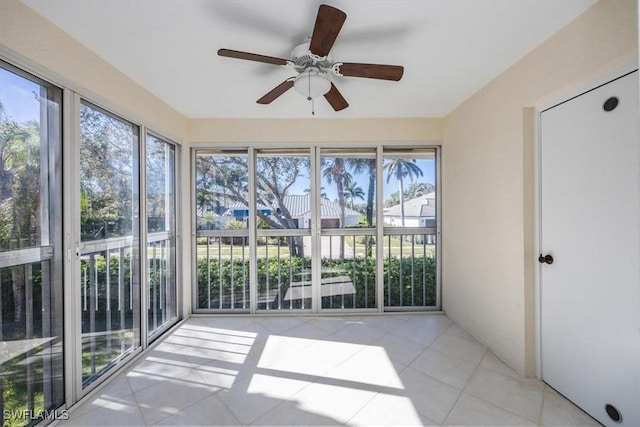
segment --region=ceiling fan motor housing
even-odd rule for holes
[[[257,104],[269,104],[293,87],[301,94],[310,100],[323,95],[327,101],[335,111],[340,111],[350,106],[329,78],[329,73],[334,76],[357,77],[397,81],[401,79],[404,71],[403,66],[378,64],[332,62],[329,54],[347,17],[344,12],[336,8],[322,3],[319,7],[312,35],[309,40],[295,47],[292,51],[291,60],[264,55],[227,49],[218,49],[218,55],[226,57],[259,62],[292,68],[299,74],[295,77],[291,77],[281,83],[258,100]]]
[[[333,65],[329,57],[320,57],[312,53],[309,49],[309,42],[305,42],[295,47],[291,53],[291,60],[294,64],[294,68],[300,73],[304,72],[309,67],[314,67],[324,72],[331,70],[332,65]]]

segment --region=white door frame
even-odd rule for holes
[[[534,264],[535,304],[535,377],[542,380],[542,331],[541,324],[542,320],[541,291],[542,284],[540,271],[543,265],[538,262],[537,257],[541,250],[542,233],[541,222],[541,201],[542,197],[541,188],[541,148],[542,144],[541,135],[541,116],[542,112],[574,98],[632,72],[639,70],[637,59],[603,73],[600,77],[584,80],[576,83],[575,87],[535,106],[534,131],[533,139],[534,145],[533,149],[534,155],[534,208],[535,212],[534,219],[535,246],[533,253],[536,257],[526,261]]]

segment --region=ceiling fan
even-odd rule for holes
[[[228,49],[218,49],[218,56],[254,61],[293,68],[299,75],[287,79],[256,101],[260,104],[269,104],[293,87],[310,101],[322,94],[336,112],[348,108],[348,103],[341,94],[328,76],[330,72],[333,76],[357,77],[397,81],[401,80],[404,70],[403,66],[361,63],[333,62],[328,55],[346,19],[346,13],[336,8],[324,4],[319,7],[313,32],[309,42],[300,44],[293,49],[290,60]]]

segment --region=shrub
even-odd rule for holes
[[[237,245],[244,245],[248,244],[248,238],[239,236],[237,237],[221,237],[220,239],[222,244],[228,245],[232,244]],[[233,220],[227,223],[224,228],[230,230],[243,230],[247,228],[246,224],[244,222]]]
[[[387,306],[434,306],[436,302],[436,268],[435,259],[417,256],[413,258],[409,257],[385,259],[383,263],[384,281],[384,303]],[[206,308],[210,298],[212,307],[232,308],[238,306],[243,294],[248,298],[249,288],[249,260],[211,259],[199,258],[197,262],[197,289],[200,308]],[[341,294],[323,298],[322,307],[344,305],[348,307],[375,307],[375,295],[376,261],[370,258],[356,257],[355,259],[335,260],[325,259],[321,261],[323,276],[330,277],[329,271],[340,270],[340,275],[349,277],[355,285],[355,302],[352,296],[346,296],[346,303]],[[309,257],[287,257],[283,258],[259,258],[257,263],[258,277],[258,294],[266,295],[268,285],[270,290],[277,290],[278,295],[266,305],[270,308],[277,308],[282,301],[291,283],[310,279],[311,261]],[[232,293],[234,304],[230,305]]]
[[[372,236],[360,235],[362,236],[356,236],[355,240],[357,244],[361,244],[362,245],[367,244],[371,246],[375,244],[375,238],[376,237]]]

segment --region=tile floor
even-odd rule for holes
[[[71,411],[69,420],[57,425],[225,425],[360,425],[364,426],[387,425],[600,425],[594,420],[540,381],[522,378],[447,317],[439,314],[345,317],[192,317],[150,350],[143,359],[121,373],[86,402]]]

